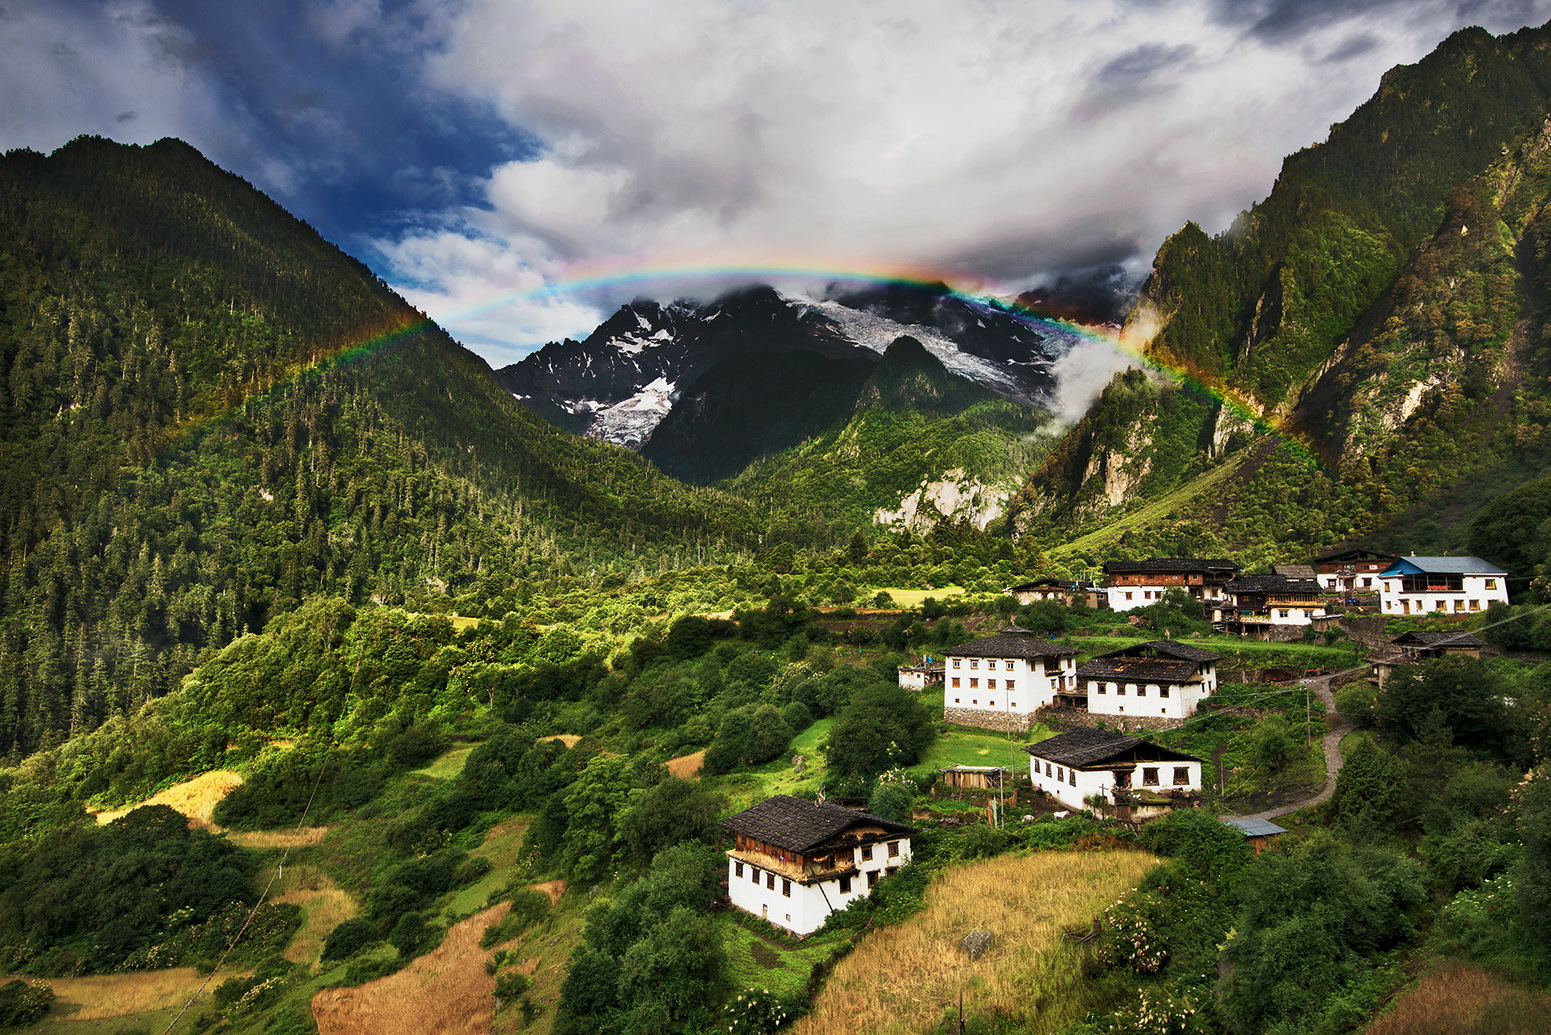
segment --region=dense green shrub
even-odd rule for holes
[[[18,1028],[38,1022],[47,1014],[56,997],[49,985],[39,983],[33,984],[20,980],[12,980],[0,985],[0,1028]]]
[[[376,924],[364,917],[355,917],[343,921],[330,931],[326,937],[321,956],[323,962],[347,959],[367,945],[379,940],[381,936]]]

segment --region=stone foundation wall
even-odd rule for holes
[[[1101,728],[1118,733],[1123,726],[1125,733],[1140,730],[1159,731],[1179,728],[1184,720],[1168,717],[1095,715],[1083,709],[1050,706],[1039,709],[1034,718],[1057,729],[1078,727]]]
[[[967,709],[960,707],[946,706],[944,712],[944,721],[950,724],[969,726],[994,730],[1000,732],[1012,732],[1025,733],[1029,731],[1036,720],[1034,716],[1024,713],[1013,713],[997,712],[981,709]]]

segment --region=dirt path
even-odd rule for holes
[[[1268,820],[1319,804],[1330,798],[1334,791],[1338,775],[1344,761],[1340,749],[1341,739],[1354,728],[1350,722],[1342,721],[1321,738],[1327,775],[1325,783],[1321,790],[1310,797],[1283,804],[1261,812],[1247,815],[1223,816],[1223,821],[1248,820]],[[1309,679],[1308,683],[1322,702],[1327,715],[1335,713],[1335,702],[1331,687],[1331,675]]]

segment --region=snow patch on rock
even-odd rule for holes
[[[600,403],[587,435],[634,449],[643,445],[672,407],[677,386],[659,376],[633,396],[614,404],[603,407]]]
[[[1012,392],[1020,390],[1018,380],[994,363],[962,351],[957,344],[932,328],[920,325],[904,324],[865,310],[851,308],[834,301],[818,301],[804,300],[797,304],[819,312],[837,324],[849,339],[882,354],[899,337],[907,335],[916,339],[951,372],[983,384],[993,385]]]

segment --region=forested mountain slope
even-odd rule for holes
[[[139,149],[83,137],[49,157],[18,150],[0,160],[0,541],[0,751],[26,751],[90,727],[169,688],[204,654],[318,593],[433,611],[505,609],[555,572],[674,562],[684,552],[754,543],[753,511],[740,500],[670,481],[625,450],[565,434],[528,413],[496,385],[488,369],[369,273],[254,189],[174,140]]]
[[[1544,210],[1551,174],[1546,115],[1551,92],[1551,27],[1495,38],[1480,30],[1461,30],[1418,64],[1392,69],[1376,94],[1318,145],[1289,158],[1270,196],[1215,239],[1189,224],[1165,243],[1126,326],[1169,377],[1130,373],[1117,379],[1014,501],[1013,528],[1051,543],[1103,524],[1226,460],[1248,461],[1226,486],[1177,507],[1119,543],[1129,552],[1181,549],[1232,550],[1257,559],[1298,555],[1321,543],[1368,537],[1420,550],[1462,546],[1464,517],[1501,490],[1551,465],[1544,428],[1549,406],[1545,285],[1550,284]]]

